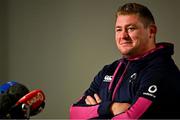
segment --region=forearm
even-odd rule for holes
[[[98,109],[99,105],[89,106],[73,106],[73,104],[70,108],[70,119],[88,119],[96,117],[100,116],[98,114]]]
[[[111,101],[104,101],[103,103],[97,94],[94,94],[94,98],[91,96],[82,97],[77,103],[72,105],[70,109],[70,118],[73,119],[81,119],[98,118],[111,118],[113,116],[110,110],[110,107],[112,103]]]
[[[137,119],[141,117],[145,111],[147,111],[150,106],[151,106],[152,103],[153,102],[145,98],[141,97],[135,102],[136,103],[132,105],[128,110],[123,113],[116,115],[111,119],[115,119],[113,120],[118,119]]]
[[[110,108],[111,112],[113,115],[117,115],[124,112],[128,110],[128,108],[132,105],[128,103],[123,103],[116,102],[112,103],[112,104]]]
[[[82,104],[73,104],[70,108],[70,119],[83,119],[98,118],[112,118],[113,115],[112,114],[110,110],[110,107],[112,103],[111,101],[108,101],[104,102],[98,103],[94,105]]]

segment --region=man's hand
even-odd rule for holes
[[[131,106],[130,105],[129,103],[122,103],[114,102],[111,106],[111,111],[113,115],[116,115],[126,111],[127,110],[129,110],[127,109]]]
[[[124,103],[114,102],[113,104],[112,102],[111,108],[110,108],[113,115],[116,115],[126,111],[126,109],[127,111],[130,106],[130,104],[128,103]],[[85,100],[86,104],[91,105],[95,105],[101,103],[102,101],[100,98],[97,94],[94,94],[94,98],[90,96],[87,96]]]
[[[86,104],[88,104],[88,105],[95,105],[95,104],[98,104],[101,103],[101,100],[100,97],[97,94],[94,94],[94,98],[90,96],[88,96],[86,97],[85,102],[86,102]],[[95,98],[95,99],[94,99]]]

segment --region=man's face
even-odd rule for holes
[[[119,15],[117,18],[116,24],[115,27],[115,37],[117,46],[123,56],[127,57],[131,57],[143,54],[145,52],[149,49],[150,34],[150,30],[149,27],[144,27],[144,25],[138,15]]]

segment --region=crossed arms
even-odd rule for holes
[[[153,78],[156,77],[156,75],[153,75],[150,73],[146,72],[142,78],[142,84],[140,84],[138,91],[135,93],[137,93],[133,99],[132,98],[132,103],[123,103],[111,100],[106,99],[106,97],[101,99],[100,94],[102,94],[105,96],[109,96],[105,94],[110,94],[106,92],[101,93],[99,90],[101,85],[101,81],[104,76],[103,72],[100,72],[95,78],[93,82],[91,84],[89,89],[85,92],[83,97],[77,102],[70,107],[70,118],[73,119],[83,119],[100,118],[102,117],[107,119],[111,118],[112,119],[136,119],[140,118],[143,114],[145,112],[146,112],[151,105],[154,98],[148,96],[143,94],[144,90],[146,92],[151,84],[152,81],[154,85],[158,80]],[[153,72],[156,73],[158,72]],[[107,89],[102,89],[105,90]]]
[[[152,103],[153,102],[143,97],[139,97],[136,102],[132,105],[128,103],[126,103],[112,102],[108,108],[112,115],[111,119],[136,119],[140,118],[145,111],[151,106]],[[107,112],[101,109],[103,108],[104,110],[104,103],[97,94],[94,94],[94,97],[90,96],[86,96],[85,100],[84,100],[86,104],[85,106],[76,106],[72,105],[70,109],[70,119],[84,119],[99,118],[99,116],[102,116],[102,112]]]

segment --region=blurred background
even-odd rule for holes
[[[180,0],[0,0],[0,83],[14,80],[27,86],[31,90],[36,89],[40,89],[44,91],[46,95],[46,106],[45,111],[32,118],[61,119],[69,119],[69,107],[77,98],[81,96],[99,70],[106,64],[110,64],[121,56],[116,48],[114,37],[115,12],[120,5],[129,2],[136,2],[147,6],[152,12],[156,20],[156,23],[158,27],[157,41],[160,42],[164,41],[174,43],[175,47],[175,53],[173,57],[177,65],[180,67],[180,58],[179,54],[180,48],[180,36],[179,31],[180,25],[179,23],[180,19],[179,8]]]

